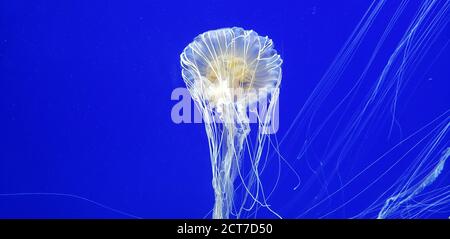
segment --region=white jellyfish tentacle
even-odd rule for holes
[[[182,76],[196,104],[203,116],[210,152],[212,171],[212,185],[214,190],[215,202],[213,213],[213,218],[229,218],[231,214],[240,217],[242,210],[250,210],[256,204],[265,207],[278,216],[269,206],[260,181],[260,172],[259,165],[267,136],[267,126],[272,118],[275,104],[278,99],[278,92],[281,80],[281,68],[282,60],[273,47],[273,42],[267,37],[261,37],[255,31],[234,27],[205,32],[198,36],[184,50],[181,55]],[[258,123],[255,148],[249,147],[248,139],[251,128],[247,111],[248,107],[256,104],[268,102],[267,111]],[[239,210],[234,210],[235,179],[240,177],[242,187],[245,195]],[[248,150],[248,158],[250,166],[249,172],[243,172],[241,165],[245,150]],[[254,200],[250,205],[244,206],[248,198]],[[258,97],[261,92],[265,93],[264,97]]]

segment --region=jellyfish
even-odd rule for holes
[[[278,99],[282,73],[281,67],[282,59],[274,48],[272,40],[267,37],[259,36],[254,30],[247,30],[237,27],[208,31],[199,35],[181,53],[182,76],[191,96],[202,115],[209,145],[209,150],[212,169],[212,183],[215,201],[212,215],[214,219],[229,218],[231,214],[238,218],[244,206],[234,210],[235,181],[238,177],[247,196],[253,203],[270,209],[266,201],[260,181],[260,161],[264,146],[268,147],[267,140],[273,118],[276,103]],[[252,127],[249,116],[251,112],[255,113],[256,105],[265,105],[264,113],[258,112],[256,126]],[[249,172],[244,173],[241,166],[244,159],[249,161],[251,166]],[[255,128],[255,144],[251,144],[248,139],[251,128]]]

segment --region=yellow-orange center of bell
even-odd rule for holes
[[[247,89],[251,87],[252,83],[252,72],[249,68],[248,64],[243,58],[231,56],[225,56],[227,57],[222,57],[212,63],[207,72],[206,78],[212,83],[215,84],[223,81],[227,81],[229,87],[234,89],[238,88],[242,88]]]

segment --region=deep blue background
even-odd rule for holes
[[[78,195],[114,208],[146,218],[204,217],[213,206],[210,165],[207,141],[203,124],[174,124],[170,117],[171,107],[176,103],[169,98],[173,89],[184,85],[180,75],[179,55],[187,44],[197,35],[208,30],[236,26],[254,30],[273,39],[276,48],[284,60],[282,88],[280,100],[280,136],[285,131],[372,1],[308,1],[221,1],[195,2],[189,1],[0,1],[0,193],[54,192]],[[429,71],[414,79],[419,89],[413,92],[412,108],[403,110],[404,135],[413,132],[448,109],[448,104],[449,54],[448,46]],[[0,196],[0,217],[121,217],[125,216],[82,200],[61,196]],[[279,209],[290,195],[289,190],[283,190],[270,203]],[[294,217],[302,211],[281,210],[287,217]],[[378,29],[385,29],[382,15],[380,20]],[[297,152],[286,153],[292,161]],[[360,68],[366,64],[362,61],[354,67]],[[382,54],[392,54],[392,47]],[[290,181],[289,188],[296,184]],[[344,84],[342,90],[349,86]]]

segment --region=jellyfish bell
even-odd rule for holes
[[[209,142],[213,176],[213,186],[215,193],[215,205],[213,211],[213,218],[228,218],[231,213],[239,217],[239,209],[232,211],[235,178],[239,176],[246,191],[254,201],[263,206],[269,207],[254,194],[260,190],[258,166],[266,136],[263,129],[271,119],[275,104],[278,99],[278,92],[281,80],[281,68],[282,60],[273,47],[273,42],[267,36],[263,37],[258,35],[255,31],[234,27],[209,31],[199,35],[184,50],[181,55],[182,76],[193,99],[203,115],[205,127]],[[243,175],[240,165],[240,161],[243,155],[244,144],[247,140],[250,130],[248,112],[249,107],[262,103],[267,104],[266,113],[258,117],[257,146],[248,154],[252,167],[250,174]]]
[[[221,109],[228,105],[238,104],[250,104],[255,103],[256,99],[252,96],[259,91],[263,91],[269,94],[279,87],[281,79],[281,58],[273,48],[272,40],[267,37],[262,37],[252,30],[247,31],[241,28],[234,27],[210,31],[204,33],[196,37],[193,42],[186,47],[181,55],[182,75],[191,93],[198,100],[204,100],[212,106]]]

